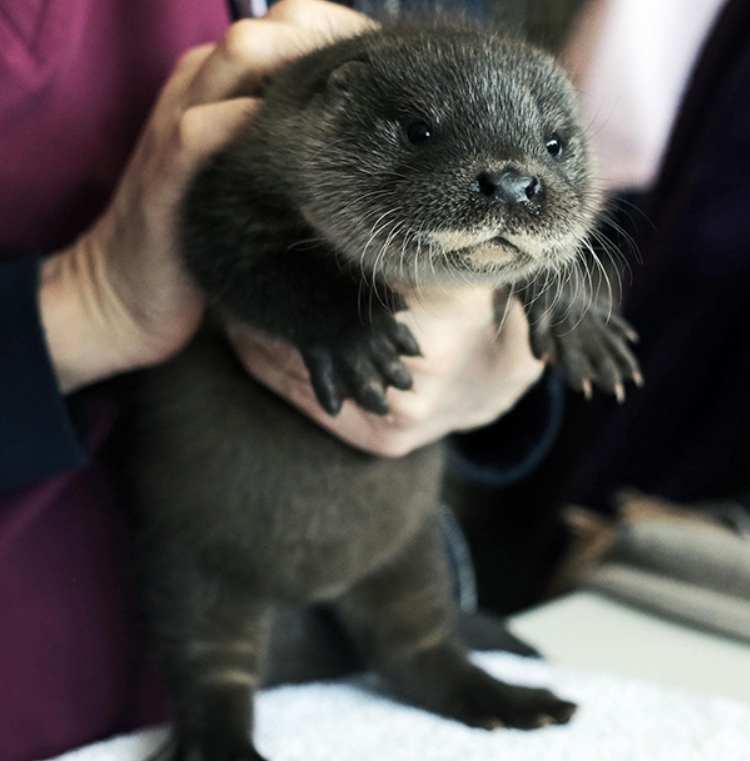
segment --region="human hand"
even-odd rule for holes
[[[413,376],[413,388],[408,392],[389,387],[386,395],[392,412],[384,417],[366,412],[347,399],[337,417],[331,417],[322,410],[311,388],[307,371],[299,354],[290,346],[271,340],[240,324],[230,323],[227,328],[229,336],[244,366],[261,382],[296,406],[320,425],[353,446],[378,455],[398,457],[454,431],[466,430],[488,424],[511,409],[542,373],[544,365],[532,355],[529,343],[529,326],[520,303],[513,299],[509,304],[500,330],[495,324],[492,290],[485,288],[466,288],[453,291],[425,290],[406,296],[411,309],[398,314],[398,319],[408,325],[422,350],[422,356],[401,358]]]
[[[207,159],[230,141],[242,123],[259,107],[264,83],[283,62],[329,41],[361,32],[372,24],[366,17],[337,5],[319,0],[280,0],[263,19],[238,21],[217,44],[198,47],[182,57],[164,86],[110,204],[100,219],[73,246],[46,259],[41,269],[40,310],[49,350],[63,393],[117,373],[157,363],[179,350],[196,330],[203,313],[203,297],[181,265],[177,241],[179,205],[192,178]]]

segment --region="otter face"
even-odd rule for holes
[[[334,67],[322,89],[306,106],[305,125],[316,125],[305,138],[304,155],[296,177],[295,200],[307,218],[348,260],[397,282],[417,284],[449,278],[507,284],[545,269],[556,269],[573,259],[598,210],[599,196],[593,188],[586,146],[571,86],[550,57],[516,41],[475,30],[439,26],[431,31],[391,34],[387,30],[364,37],[355,57]]]

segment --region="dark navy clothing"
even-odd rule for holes
[[[750,3],[730,1],[708,41],[681,108],[657,185],[645,206],[648,221],[635,235],[644,263],[634,267],[632,286],[626,294],[625,312],[642,337],[638,350],[646,383],[623,407],[603,409],[593,422],[595,428],[570,489],[570,498],[606,510],[613,489],[626,484],[682,502],[733,496],[750,488],[750,232]]]
[[[5,492],[42,481],[58,473],[82,467],[89,459],[73,422],[70,409],[58,390],[56,379],[48,356],[37,308],[38,274],[38,257],[22,257],[0,264],[0,485]]]

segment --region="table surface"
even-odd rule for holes
[[[750,704],[750,645],[687,627],[620,603],[592,592],[576,592],[513,617],[508,623],[512,631],[539,649],[552,663],[582,670],[605,672],[698,693],[729,698]]]

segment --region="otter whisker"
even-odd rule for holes
[[[496,310],[494,316],[496,325],[495,336],[495,340],[498,340],[506,324],[510,311],[512,299],[516,296],[515,288],[515,284],[509,287],[507,296],[504,303],[502,313],[499,317]],[[495,298],[493,306],[496,306],[497,296]]]

